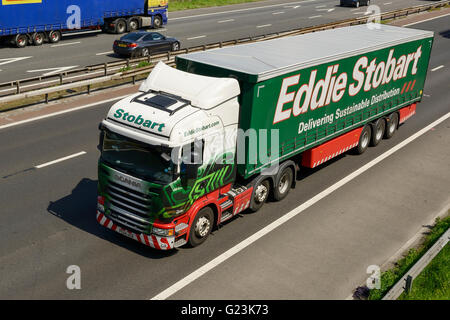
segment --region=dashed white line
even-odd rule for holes
[[[231,22],[235,21],[235,19],[226,19],[228,20],[223,20],[216,22],[218,23],[222,23]]]
[[[53,45],[50,47],[59,47],[71,45],[80,44],[81,42],[80,41],[76,42],[64,43]]]
[[[236,245],[215,258],[155,296],[150,300],[162,300],[166,299],[182,289],[208,272],[233,256],[246,248],[270,232],[287,222],[332,193],[359,176],[385,159],[415,140],[450,117],[450,112],[435,121],[379,156],[337,182],[302,204],[284,215]]]
[[[313,19],[318,18],[323,16],[321,15],[317,15],[315,16],[310,16],[309,19]]]
[[[81,151],[81,152],[74,154],[61,158],[55,160],[39,165],[35,166],[36,169],[38,169],[49,166],[53,164],[55,164],[66,160],[80,156],[86,154],[86,152],[85,151]]]
[[[98,56],[103,55],[112,54],[115,52],[113,51],[109,51],[107,52],[97,53],[96,55]]]
[[[433,72],[438,70],[444,68],[444,65],[441,65],[432,69],[430,70]]]
[[[269,27],[273,25],[271,24],[264,24],[266,25],[261,25],[255,27],[258,28]]]
[[[323,8],[327,6],[325,5],[320,5],[318,6],[314,7],[316,8]]]
[[[277,15],[286,13],[283,11],[279,11],[281,12],[273,12],[272,15]]]
[[[383,5],[389,5],[393,3],[391,2],[386,2],[388,3],[383,3]]]
[[[199,36],[187,38],[187,40],[190,40],[202,38],[206,37],[206,35],[203,35]]]

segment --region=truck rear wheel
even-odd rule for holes
[[[27,35],[23,34],[17,34],[14,39],[14,43],[18,48],[22,48],[26,47],[28,43],[28,39]]]
[[[251,211],[255,212],[259,210],[264,204],[267,200],[269,196],[270,192],[270,184],[268,179],[264,179],[266,180],[261,180],[254,185],[253,191],[249,207]]]
[[[387,124],[384,137],[387,139],[388,139],[392,138],[396,131],[398,127],[399,119],[397,112],[390,114],[386,119]]]
[[[206,240],[210,233],[212,229],[214,220],[214,213],[210,207],[205,207],[198,212],[195,217],[190,229],[189,240],[189,245],[193,247],[197,246],[201,244]]]
[[[127,25],[125,20],[123,19],[119,19],[115,21],[115,33],[120,34],[125,33],[127,29]]]
[[[371,140],[371,136],[372,134],[370,125],[366,125],[363,129],[360,135],[359,141],[357,149],[357,153],[360,154],[361,154],[365,152],[369,146]]]
[[[385,132],[386,124],[385,119],[383,118],[379,119],[376,122],[372,123],[372,129],[371,146],[376,146],[380,143],[383,138]]]
[[[291,188],[294,177],[294,175],[291,167],[285,167],[279,174],[276,178],[273,195],[276,201],[280,201],[285,198],[288,194]]]

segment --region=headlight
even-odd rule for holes
[[[156,235],[163,236],[173,236],[174,234],[174,230],[172,229],[163,229],[155,227],[152,228],[152,233]]]

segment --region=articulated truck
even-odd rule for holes
[[[41,45],[46,41],[53,43],[59,42],[63,34],[72,35],[79,32],[85,32],[101,29],[105,31],[119,34],[128,31],[132,31],[144,27],[160,28],[167,23],[168,13],[168,0],[110,0],[106,1],[96,0],[1,0],[0,13],[0,40],[7,40],[21,49],[29,44]]]
[[[209,50],[176,56],[176,69],[159,62],[137,92],[114,104],[103,121],[99,124],[100,134],[98,173],[97,221],[103,226],[156,249],[167,250],[185,245],[196,246],[204,242],[212,230],[243,211],[258,211],[268,199],[280,201],[287,196],[291,188],[302,185],[296,179],[301,168],[316,168],[350,150],[359,154],[393,136],[400,125],[416,113],[416,104],[421,101],[434,37],[433,32],[382,25],[371,26],[361,25]]]

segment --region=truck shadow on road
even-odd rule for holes
[[[115,245],[120,246],[145,257],[153,259],[159,259],[168,257],[176,253],[178,249],[167,251],[160,251],[143,245],[131,239],[125,237],[99,225],[96,220],[97,192],[97,180],[92,180],[84,177],[76,186],[72,191],[72,193],[58,200],[50,202],[48,206],[47,211],[53,215],[58,217],[77,228],[94,235],[100,238],[108,241]]]

